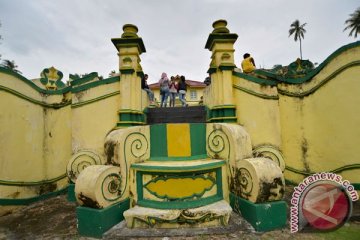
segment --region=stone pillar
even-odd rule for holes
[[[210,33],[206,43],[205,48],[210,50],[212,53],[210,67],[208,71],[211,77],[210,94],[211,99],[206,99],[207,107],[209,108],[208,117],[208,121],[213,122],[237,122],[236,113],[236,106],[234,105],[232,81],[232,74],[233,70],[236,66],[234,63],[234,48],[233,46],[239,35],[230,32],[227,28],[227,21],[222,19],[214,22],[213,24],[214,30]]]
[[[145,124],[145,116],[141,108],[141,78],[143,75],[141,64],[140,54],[147,51],[141,38],[137,35],[138,29],[135,25],[129,24],[125,24],[123,27],[123,33],[120,38],[111,38],[112,41],[118,51],[120,76],[120,95],[119,120],[116,127],[124,127],[128,126],[141,125]]]

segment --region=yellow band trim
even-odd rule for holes
[[[144,115],[144,113],[140,111],[132,110],[118,110],[118,113],[128,113],[135,114]]]
[[[167,135],[168,153],[168,157],[186,157],[191,156],[191,145],[190,132],[190,128],[189,124],[167,124]]]
[[[142,122],[130,121],[119,121],[118,124],[140,124],[144,125],[146,123]]]
[[[230,119],[237,119],[237,117],[216,117],[218,118],[213,118],[209,119],[209,121],[214,120]]]

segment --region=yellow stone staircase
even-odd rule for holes
[[[121,220],[115,217],[109,217],[113,208],[126,210],[121,210],[128,228],[158,228],[207,227],[227,225],[232,211],[240,211],[236,207],[241,199],[243,208],[247,204],[252,210],[248,212],[248,218],[254,225],[261,219],[268,219],[266,214],[270,211],[273,216],[275,210],[266,210],[266,204],[260,205],[264,202],[281,200],[285,186],[281,168],[268,158],[253,158],[250,137],[244,128],[237,124],[221,123],[169,123],[141,126],[136,126],[114,130],[107,135],[104,147],[106,158],[106,165],[97,165],[89,166],[82,171],[76,181],[75,192],[77,200],[83,207],[78,208],[81,220],[94,212],[105,219],[114,223]],[[81,221],[79,226],[84,229],[91,229],[86,221]],[[253,217],[260,207],[263,214],[259,217]],[[283,212],[285,204],[280,204]]]
[[[132,202],[135,207],[123,212],[128,227],[157,227],[164,228],[227,225],[232,210],[228,202],[227,179],[222,177],[226,175],[226,160],[209,158],[206,152],[206,124],[198,123],[185,123],[181,124],[162,124],[150,126],[150,157],[147,161],[130,164],[135,183],[130,188],[130,193],[133,197]]]

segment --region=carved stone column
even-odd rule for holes
[[[227,27],[227,21],[222,19],[214,22],[213,24],[214,30],[210,33],[206,43],[205,48],[210,50],[212,53],[210,67],[208,71],[211,77],[210,96],[211,99],[207,99],[206,102],[209,109],[208,120],[211,122],[236,122],[237,120],[233,96],[232,77],[232,71],[236,66],[234,63],[234,48],[233,46],[239,35],[230,32]]]
[[[141,108],[141,78],[143,74],[142,68],[140,64],[141,60],[139,55],[146,51],[142,38],[137,35],[138,29],[135,25],[129,24],[125,24],[123,27],[123,33],[120,38],[111,38],[112,41],[118,51],[120,76],[120,97],[119,120],[116,126],[121,127],[140,125],[145,124],[145,116]]]

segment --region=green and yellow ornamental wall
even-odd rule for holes
[[[122,37],[111,39],[119,56],[119,76],[102,79],[95,73],[71,81],[66,86],[62,81],[62,71],[50,66],[42,71],[38,80],[30,80],[6,68],[0,68],[0,213],[15,206],[24,205],[57,194],[68,191],[70,200],[77,200],[80,206],[77,211],[79,222],[79,230],[83,235],[99,237],[107,229],[125,217],[128,227],[173,227],[180,223],[191,225],[190,217],[181,214],[183,209],[193,209],[197,224],[203,226],[226,225],[232,210],[239,204],[244,207],[248,204],[262,208],[261,203],[272,202],[275,211],[287,211],[282,202],[284,183],[299,183],[307,176],[317,172],[335,172],[351,182],[358,191],[360,187],[360,166],[358,155],[360,127],[360,42],[355,42],[339,48],[316,68],[308,61],[301,60],[295,61],[288,66],[270,70],[257,70],[251,74],[243,74],[235,63],[233,46],[237,39],[237,34],[230,32],[224,19],[213,23],[214,30],[210,33],[204,47],[212,53],[208,69],[203,69],[211,76],[211,85],[204,87],[203,102],[206,112],[206,123],[168,123],[149,125],[146,115],[149,103],[146,93],[141,90],[141,78],[143,74],[140,55],[146,52],[145,46],[136,26],[131,24],[124,25]],[[264,173],[272,179],[281,179],[275,187],[279,194],[273,200],[261,190]],[[273,224],[268,218],[265,225],[256,230],[267,230],[285,225],[284,218]],[[103,218],[103,226],[94,227],[86,220],[89,216]],[[251,190],[240,181],[245,175],[254,186]],[[210,216],[200,216],[197,208],[205,207]],[[169,209],[177,209],[180,215],[172,216]],[[119,213],[114,215],[110,208],[116,208]],[[141,208],[147,208],[152,210],[144,214]]]

